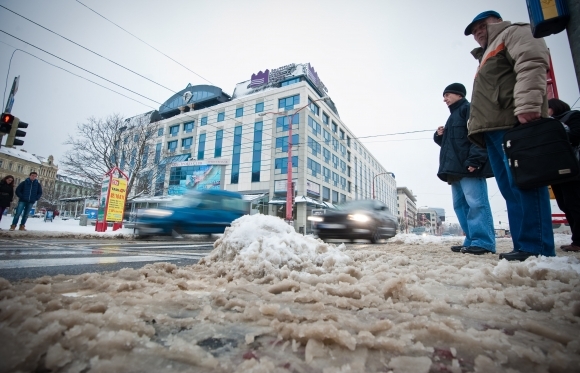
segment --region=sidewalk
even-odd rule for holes
[[[79,220],[70,219],[64,220],[57,216],[52,222],[44,220],[40,218],[29,218],[26,223],[27,232],[18,231],[18,225],[15,231],[8,231],[13,217],[9,215],[3,216],[0,222],[0,237],[5,237],[12,236],[21,238],[26,237],[68,238],[105,238],[109,239],[116,238],[129,239],[133,238],[133,229],[123,228],[113,232],[110,226],[106,232],[95,232],[95,226],[89,224],[86,226],[79,226]]]

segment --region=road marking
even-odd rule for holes
[[[142,255],[140,256],[99,257],[79,258],[62,258],[40,259],[5,260],[0,261],[0,269],[27,268],[42,267],[65,266],[85,265],[106,264],[130,262],[148,262],[173,261],[183,259],[199,259],[205,255],[177,256],[166,256]]]

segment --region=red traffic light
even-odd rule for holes
[[[6,113],[3,113],[1,117],[0,122],[4,124],[10,124],[13,122],[14,118],[14,116],[10,114]]]

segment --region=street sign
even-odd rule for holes
[[[17,91],[18,91],[19,81],[19,76],[18,76],[14,78],[13,84],[6,105],[6,109],[5,107],[4,113],[11,113],[12,108],[14,103],[14,97]]]

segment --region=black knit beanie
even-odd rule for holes
[[[466,96],[466,89],[464,85],[460,83],[452,83],[446,87],[443,93],[444,96],[447,93],[453,93],[461,96],[464,97]]]

